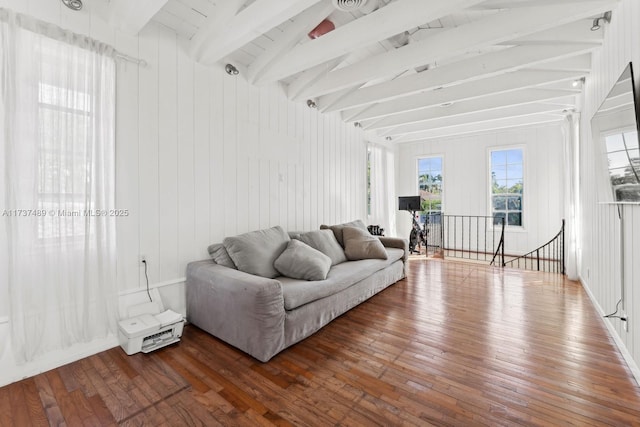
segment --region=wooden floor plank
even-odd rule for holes
[[[581,285],[558,275],[488,267],[465,262],[419,259],[408,262],[408,277],[346,313],[316,333],[264,364],[191,325],[186,327],[180,343],[149,354],[126,355],[119,347],[0,389],[0,426],[42,425],[129,426],[221,425],[250,426],[329,425],[510,426],[521,425],[640,426],[640,389]]]

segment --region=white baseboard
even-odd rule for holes
[[[638,385],[640,386],[640,369],[630,353],[621,337],[610,322],[604,319],[605,313],[588,286],[585,286],[581,276],[580,275],[579,281],[583,288],[586,292],[597,311],[603,320],[603,322],[606,326],[616,345],[621,353],[633,375]]]
[[[95,340],[89,343],[80,344],[76,344],[69,348],[62,350],[58,350],[48,353],[37,360],[21,365],[16,364],[12,354],[4,354],[3,360],[0,360],[0,387],[50,370],[98,353],[119,346],[117,335],[111,335],[105,338]]]
[[[6,347],[0,345],[0,387],[41,373],[118,346],[117,334],[105,338],[82,344],[76,344],[66,349],[53,351],[44,355],[38,360],[21,365],[16,364],[11,351],[10,342],[5,341]],[[169,296],[164,302],[165,307],[186,315],[186,304],[184,300],[184,287],[185,277],[150,285],[150,289],[155,289],[162,294]],[[119,293],[119,302],[122,318],[122,307],[143,301],[147,299],[146,288],[127,289]],[[0,316],[0,337],[8,338],[9,318]]]

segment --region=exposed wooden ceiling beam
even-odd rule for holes
[[[246,0],[227,0],[222,2],[218,2],[216,7],[208,16],[198,31],[191,39],[188,46],[189,53],[194,58],[200,58],[210,40],[213,40],[223,35],[228,23],[235,17]]]
[[[396,50],[373,56],[330,73],[304,92],[304,96],[319,96],[364,82],[382,76],[389,76],[395,73],[477,49],[500,43],[597,14],[608,8],[618,0],[599,0],[539,7],[514,9],[490,15],[485,18],[436,34],[416,43],[411,43]]]
[[[454,126],[440,127],[416,133],[401,135],[396,137],[392,137],[393,143],[403,143],[414,142],[437,138],[443,138],[460,135],[505,129],[530,125],[536,125],[561,121],[564,119],[564,115],[560,114],[544,113],[510,117],[505,117],[494,120],[475,122],[462,121]]]
[[[458,126],[467,123],[477,123],[495,120],[539,114],[554,113],[562,113],[563,107],[558,105],[546,103],[536,103],[514,106],[507,106],[491,110],[476,111],[466,114],[433,119],[427,121],[400,126],[394,128],[384,129],[375,132],[378,137],[382,137],[391,136],[393,139],[403,135],[413,134],[429,130],[441,128]],[[566,106],[569,107],[573,105],[574,97],[559,98],[559,102],[564,101]]]
[[[585,53],[580,55],[569,57],[532,65],[529,69],[548,70],[575,71],[589,73],[591,69],[591,53]]]
[[[460,82],[483,78],[502,73],[536,65],[544,68],[544,63],[583,54],[599,47],[601,44],[559,44],[552,46],[524,46],[510,48],[461,61],[394,80],[360,89],[342,99],[326,110],[328,112],[352,108],[438,88]],[[319,105],[323,104],[323,96],[319,100]],[[588,63],[587,70],[591,67]]]
[[[478,111],[496,109],[505,107],[540,102],[569,95],[573,92],[567,91],[540,89],[524,89],[520,90],[499,94],[458,102],[445,106],[439,106],[418,110],[395,116],[389,116],[370,124],[369,121],[362,121],[363,127],[368,130],[385,128],[425,121],[436,119],[441,119],[445,117],[466,114]]]
[[[561,3],[578,3],[584,0],[519,0],[521,1],[513,0],[488,0],[478,5],[473,6],[469,9],[483,10],[504,9],[509,9],[527,7],[531,7],[551,5],[555,5]]]
[[[127,34],[134,36],[138,34],[142,29],[153,17],[159,11],[164,7],[168,0],[139,0],[135,1],[125,0],[112,0],[110,3],[109,18],[109,22],[115,27]]]
[[[247,78],[250,83],[254,83],[258,79],[273,66],[277,59],[294,47],[297,43],[323,20],[329,16],[335,9],[329,0],[322,0],[321,2],[302,12],[270,46],[258,57],[254,60],[248,68],[248,74]]]
[[[285,21],[297,15],[321,0],[279,0],[275,2],[271,0],[256,0],[225,23],[223,28],[212,35],[198,37],[197,43],[192,50],[200,53],[196,53],[195,59],[204,64],[210,65],[218,61],[257,37]]]
[[[296,77],[288,86],[287,93],[288,98],[292,100],[301,100],[300,95],[303,90],[328,73],[343,61],[347,57],[345,56],[334,59],[306,70]]]
[[[293,49],[259,81],[264,81],[268,82],[282,79],[358,49],[401,33],[406,30],[445,16],[451,13],[481,2],[485,0],[398,0],[334,30],[311,42],[298,46]],[[357,84],[345,85],[337,90]]]
[[[552,43],[570,43],[574,42],[595,43],[602,43],[604,35],[604,31],[591,31],[592,20],[582,19],[564,25],[507,41],[505,44],[516,45]]]
[[[380,117],[384,117],[444,104],[450,102],[454,102],[507,92],[540,85],[564,81],[571,81],[584,76],[584,73],[567,71],[540,71],[523,70],[448,87],[440,90],[427,92],[396,99],[375,105],[363,112],[358,113],[359,108],[343,111],[343,121],[360,121]],[[566,89],[571,89],[569,84]]]

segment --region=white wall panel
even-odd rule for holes
[[[366,172],[364,162],[352,162],[353,156],[364,159],[365,145],[362,131],[342,123],[338,114],[323,115],[303,104],[289,102],[280,86],[253,87],[241,76],[228,76],[221,65],[208,68],[194,62],[182,51],[183,40],[166,27],[153,23],[146,26],[137,37],[126,36],[110,27],[90,1],[80,13],[69,12],[58,0],[0,0],[0,7],[7,7],[92,36],[115,46],[118,51],[145,60],[148,65],[143,68],[129,62],[119,62],[117,95],[116,194],[117,208],[129,209],[130,215],[117,221],[118,259],[117,280],[122,293],[145,288],[144,269],[139,266],[138,255],[147,256],[150,284],[179,283],[188,262],[208,257],[207,246],[229,235],[277,225],[290,230],[316,229],[320,223],[334,223],[366,217],[364,179]],[[0,322],[8,309],[0,303]],[[177,308],[183,301],[166,304]],[[173,288],[162,293],[173,296]]]
[[[158,233],[159,257],[156,262],[159,270],[158,277],[169,278],[181,277],[182,269],[178,267],[178,170],[178,116],[177,71],[178,67],[177,54],[177,41],[175,33],[160,32],[159,36],[158,51],[158,196]]]
[[[528,127],[432,140],[400,145],[398,152],[397,196],[417,195],[417,159],[422,157],[443,156],[444,210],[447,215],[490,215],[489,198],[489,150],[513,147],[523,147],[525,160],[523,228],[506,232],[505,248],[507,253],[521,255],[547,242],[560,230],[564,203],[563,198],[563,154],[562,150],[563,138],[560,124]],[[397,228],[399,236],[409,236],[411,217],[407,212],[397,212]]]
[[[174,34],[160,26],[152,24],[143,30],[138,41],[140,47],[138,55],[150,64],[140,70],[137,101],[138,130],[132,141],[129,135],[122,135],[129,145],[138,145],[137,173],[140,213],[138,221],[139,252],[148,256],[151,283],[170,281],[182,276],[187,260],[206,257],[206,245],[230,235],[268,226],[281,225],[287,229],[315,229],[321,223],[345,221],[364,216],[364,186],[365,166],[363,161],[354,162],[354,158],[363,159],[365,147],[361,131],[341,123],[337,115],[323,116],[305,105],[289,103],[278,84],[263,88],[252,87],[240,76],[229,76],[220,68],[204,68],[185,57]],[[123,289],[144,284],[126,282]],[[137,269],[137,256],[129,269]],[[130,249],[120,256],[131,257]]]
[[[601,312],[613,312],[621,294],[620,284],[619,245],[616,231],[611,229],[617,224],[617,212],[608,207],[603,207],[598,204],[607,200],[604,191],[608,186],[600,142],[592,138],[591,119],[628,62],[633,62],[637,90],[640,71],[640,25],[640,3],[636,0],[622,0],[613,12],[611,23],[604,27],[605,35],[602,49],[593,54],[591,75],[586,80],[584,92],[584,105],[580,125],[580,205],[579,209],[580,225],[578,245],[581,256],[579,269],[580,277]],[[640,253],[640,206],[625,207],[625,249],[624,253],[626,265],[624,287],[626,311],[630,329],[626,332],[618,319],[607,320],[609,326],[636,376],[640,381],[640,292],[638,288],[640,280],[640,265],[635,254]]]

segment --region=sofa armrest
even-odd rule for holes
[[[285,318],[284,301],[281,283],[277,280],[260,277],[216,264],[210,260],[191,262],[187,267],[186,279],[187,317],[190,322],[215,336],[263,361],[267,361],[284,347],[284,322]]]
[[[409,243],[407,239],[400,238],[394,237],[380,236],[379,238],[382,244],[386,247],[392,248],[403,249],[404,251],[403,261],[406,261],[408,259],[409,251]]]

